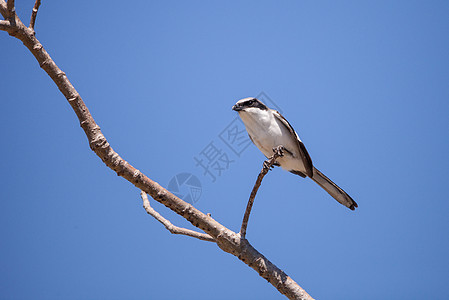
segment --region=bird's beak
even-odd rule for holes
[[[232,110],[237,111],[241,111],[242,109],[242,107],[238,104],[234,105],[232,108]]]

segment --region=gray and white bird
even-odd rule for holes
[[[359,205],[343,190],[312,165],[312,161],[304,145],[295,131],[288,121],[277,111],[269,108],[258,99],[250,97],[239,100],[231,109],[237,111],[245,126],[251,140],[267,158],[273,156],[273,148],[280,146],[284,146],[284,155],[276,160],[276,165],[280,166],[285,170],[304,178],[309,177],[340,203],[353,210]]]

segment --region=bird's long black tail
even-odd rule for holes
[[[314,181],[325,190],[335,199],[340,203],[354,211],[356,207],[358,207],[357,203],[342,189],[322,173],[317,169],[313,166],[313,176],[311,179]]]

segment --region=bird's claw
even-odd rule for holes
[[[272,149],[274,153],[280,156],[281,158],[284,154],[285,147],[281,145],[276,147],[275,147]]]

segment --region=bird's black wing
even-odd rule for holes
[[[307,176],[311,178],[313,177],[313,164],[311,159],[304,145],[295,131],[288,121],[277,111],[275,109],[273,112],[275,117],[283,124],[296,139],[299,152],[302,160],[305,167]]]

